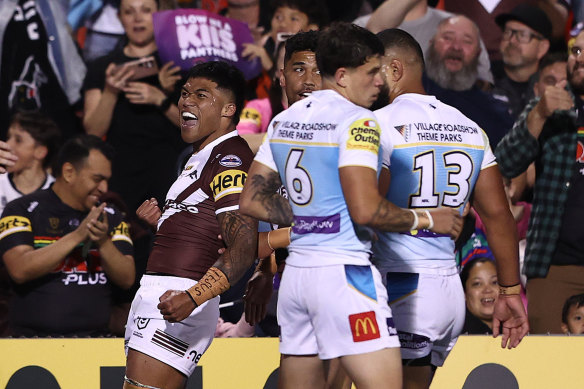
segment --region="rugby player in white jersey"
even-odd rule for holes
[[[252,165],[240,199],[241,212],[269,222],[292,225],[292,237],[278,301],[278,322],[281,328],[279,388],[323,388],[325,383],[327,361],[339,358],[341,364],[358,388],[402,388],[399,345],[387,301],[387,295],[378,272],[369,260],[371,234],[362,225],[393,231],[407,231],[413,227],[431,228],[438,233],[456,236],[461,228],[460,215],[449,209],[436,210],[431,213],[418,213],[397,207],[382,198],[377,190],[377,174],[380,131],[373,113],[366,109],[377,99],[382,83],[379,72],[383,47],[377,38],[367,30],[345,23],[336,23],[320,34],[316,56],[323,83],[322,88],[275,117],[268,127],[268,134]],[[288,193],[288,200],[275,192],[283,182]]]
[[[469,200],[486,226],[489,244],[496,258],[500,294],[497,301],[484,302],[496,305],[493,320],[493,334],[496,338],[502,332],[502,346],[512,348],[517,346],[528,330],[527,317],[520,297],[517,232],[504,192],[500,173],[486,135],[477,125],[457,110],[426,94],[421,83],[424,66],[423,55],[419,45],[411,35],[401,29],[390,29],[377,34],[385,47],[381,73],[388,88],[389,105],[375,111],[383,134],[390,146],[382,150],[383,167],[380,178],[380,191],[386,195],[386,199],[399,206],[412,209],[433,211],[438,208],[456,209],[461,212]],[[449,236],[418,228],[406,233],[379,232],[379,239],[374,245],[374,262],[380,271],[387,286],[389,300],[401,345],[402,360],[404,367],[404,388],[428,388],[436,367],[441,366],[455,343],[464,323],[465,315],[465,299],[454,256],[454,242]]]

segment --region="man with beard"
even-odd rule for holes
[[[563,302],[570,296],[584,292],[584,230],[581,225],[584,214],[584,90],[584,32],[580,32],[570,48],[567,65],[568,82],[547,86],[542,96],[530,102],[519,117],[512,130],[504,137],[496,151],[496,155],[502,174],[507,177],[514,177],[525,171],[531,162],[535,162],[537,178],[534,189],[532,215],[529,223],[523,272],[527,277],[527,295],[529,307],[529,323],[533,333],[562,333],[558,319],[561,315]]]
[[[509,13],[497,15],[496,21],[503,31],[500,47],[502,60],[494,63],[493,68],[495,79],[495,89],[492,94],[509,105],[509,111],[513,119],[517,118],[533,95],[533,86],[540,59],[547,53],[550,46],[550,41],[552,26],[544,11],[537,7],[526,4],[520,4]]]
[[[478,28],[474,22],[462,15],[456,15],[441,21],[426,53],[426,75],[423,80],[425,89],[429,94],[434,95],[441,101],[458,109],[466,116],[475,122],[487,133],[491,145],[495,146],[512,126],[513,122],[507,111],[507,106],[479,88],[476,84],[477,76],[478,59],[480,53]]]

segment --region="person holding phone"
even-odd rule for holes
[[[110,334],[110,317],[113,312],[114,293],[119,289],[129,289],[135,281],[135,267],[133,255],[133,245],[123,214],[115,207],[104,202],[97,204],[108,189],[108,180],[111,175],[112,148],[96,136],[83,135],[67,141],[57,155],[53,171],[56,180],[51,187],[18,198],[8,203],[3,212],[0,222],[0,253],[14,288],[8,311],[11,335],[16,337],[23,336],[63,336],[68,337],[105,336]],[[92,245],[84,259],[82,253],[86,245]]]
[[[119,9],[119,17],[126,34],[126,44],[89,64],[84,86],[85,106],[84,127],[86,132],[103,138],[114,147],[116,154],[113,161],[111,190],[119,194],[127,206],[129,215],[134,215],[136,210],[144,200],[153,197],[162,203],[168,189],[176,176],[175,169],[176,155],[187,146],[181,139],[178,124],[178,109],[176,105],[178,93],[174,86],[181,78],[179,68],[172,63],[161,64],[157,52],[151,15],[159,10],[158,0],[122,0]]]

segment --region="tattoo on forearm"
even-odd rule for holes
[[[237,281],[251,265],[255,259],[257,250],[257,221],[253,218],[242,215],[239,211],[229,211],[220,215],[219,219],[222,236],[226,244],[227,248],[215,266],[222,270],[228,278],[231,286]]]
[[[373,215],[370,226],[384,231],[397,232],[407,231],[411,226],[413,222],[413,215],[408,211],[404,212],[397,206],[385,200],[381,200],[378,205],[377,209]]]
[[[288,200],[277,193],[282,184],[278,173],[274,172],[269,174],[267,179],[260,175],[254,175],[251,179],[251,184],[254,190],[254,195],[252,199],[260,202],[268,214],[269,221],[276,224],[287,225],[291,225],[293,221],[293,213]]]

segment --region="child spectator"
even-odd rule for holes
[[[56,152],[60,141],[60,131],[56,124],[49,117],[37,112],[19,112],[14,115],[9,125],[7,142],[18,159],[14,165],[7,168],[8,174],[0,175],[0,214],[7,203],[25,194],[31,193],[39,189],[46,189],[54,182],[54,178],[47,171],[53,156]]]
[[[584,334],[584,294],[572,295],[567,299],[563,307],[562,314],[562,322],[561,326],[562,330],[565,334],[576,335]]]
[[[272,67],[278,44],[287,37],[301,31],[316,30],[323,26],[326,22],[327,18],[326,9],[320,0],[272,0],[271,5],[273,12],[271,22],[271,29],[258,43],[252,44],[253,43],[246,44],[242,56],[252,58],[260,58],[263,67],[265,71],[269,71]]]

